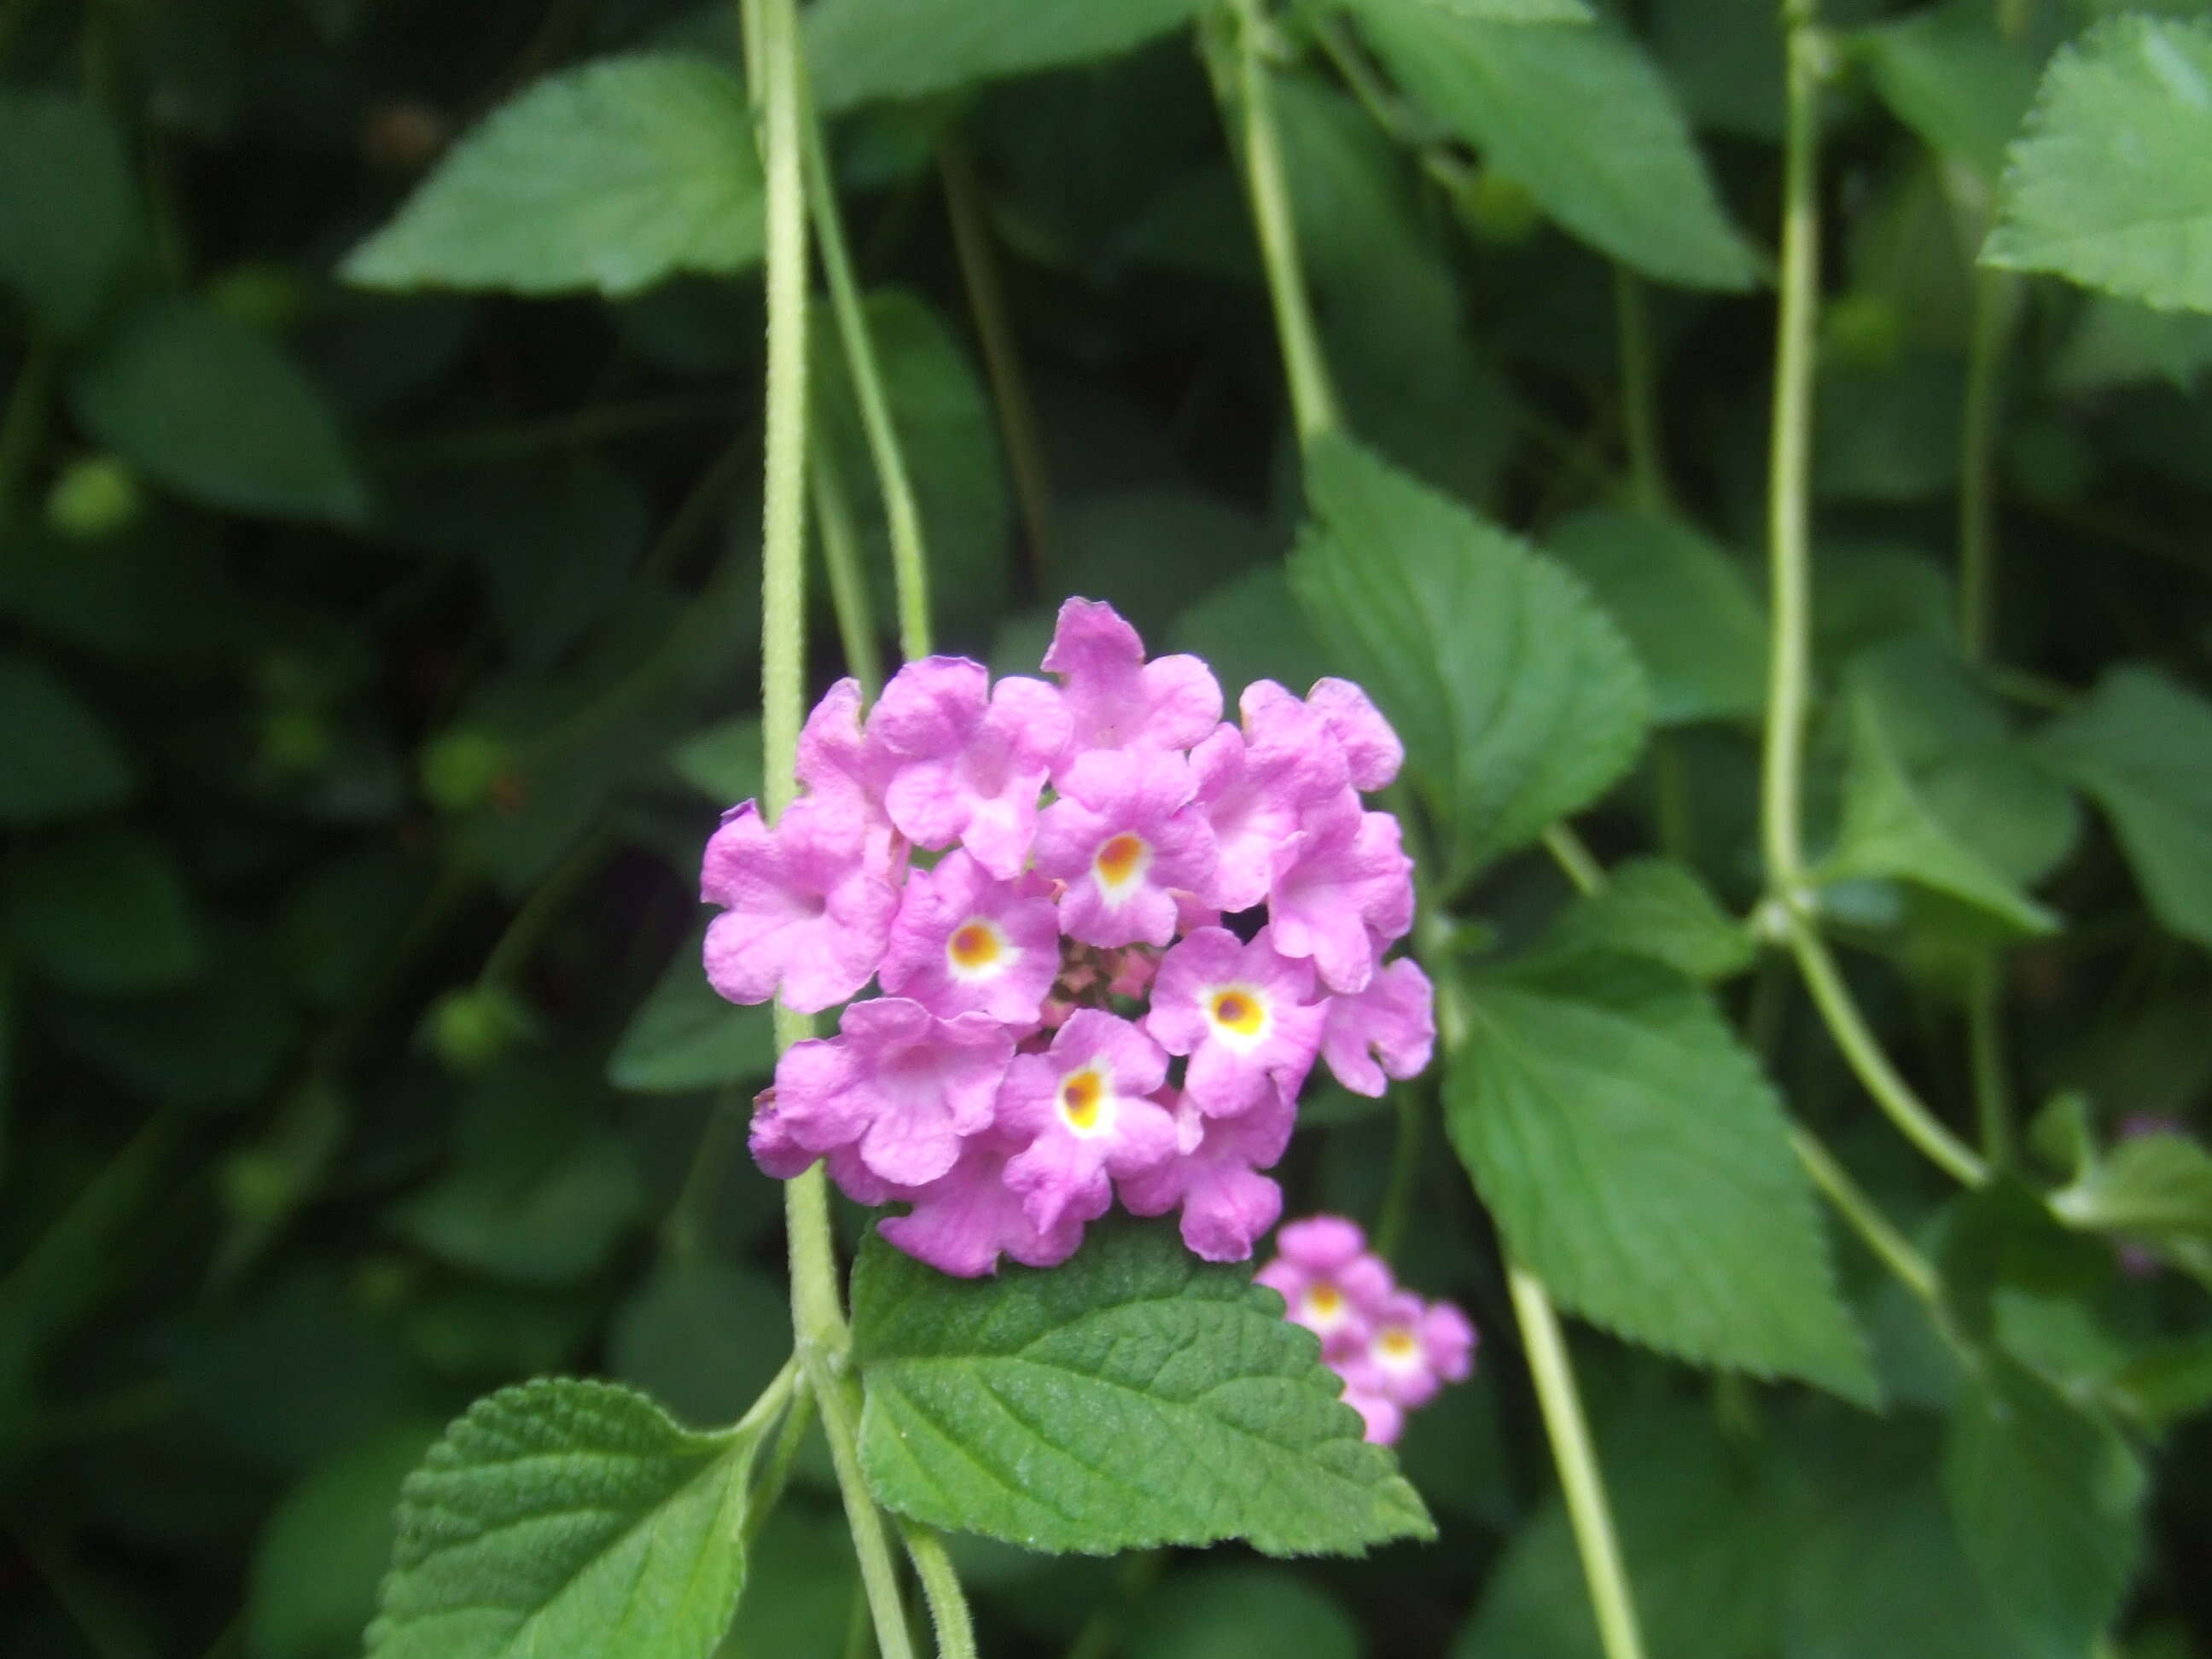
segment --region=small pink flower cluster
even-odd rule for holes
[[[1334,1216],[1316,1216],[1286,1224],[1277,1236],[1278,1255],[1256,1272],[1255,1279],[1283,1295],[1287,1319],[1313,1331],[1321,1340],[1324,1361],[1345,1381],[1345,1400],[1360,1413],[1370,1443],[1393,1444],[1402,1431],[1405,1413],[1429,1402],[1444,1384],[1469,1376],[1478,1335],[1464,1314],[1452,1303],[1425,1301],[1397,1287],[1389,1267],[1367,1249],[1364,1234],[1354,1223]]]
[[[1203,661],[1184,654],[1148,660],[1136,631],[1105,603],[1069,599],[1042,665],[1058,681],[989,675],[968,659],[938,656],[903,666],[864,720],[854,682],[835,685],[811,714],[799,744],[799,796],[771,830],[750,801],[729,812],[705,850],[702,896],[724,908],[705,938],[705,969],[723,997],[818,1012],[855,996],[873,977],[884,994],[847,1007],[836,1037],[794,1044],[753,1120],[751,1149],[764,1170],[788,1179],[819,1159],[855,1201],[910,1206],[881,1229],[898,1248],[954,1275],[994,1272],[1002,1254],[1036,1267],[1063,1261],[1115,1196],[1140,1216],[1179,1210],[1186,1244],[1209,1261],[1243,1260],[1280,1212],[1280,1189],[1264,1176],[1288,1145],[1299,1090],[1319,1057],[1346,1087],[1370,1096],[1426,1066],[1434,1040],[1431,986],[1411,959],[1382,960],[1413,921],[1411,870],[1394,816],[1364,808],[1359,793],[1389,784],[1403,757],[1396,735],[1358,686],[1323,678],[1304,700],[1268,681],[1244,690],[1241,724],[1224,723],[1222,692]],[[1264,906],[1265,926],[1231,932],[1221,918]]]

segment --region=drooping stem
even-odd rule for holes
[[[1273,110],[1270,74],[1260,48],[1263,23],[1257,0],[1235,0],[1238,101],[1241,105],[1244,170],[1285,365],[1296,429],[1302,447],[1337,428],[1338,413],[1299,254],[1292,206]]]
[[[1571,1521],[1579,1550],[1604,1653],[1611,1659],[1642,1659],[1643,1649],[1636,1612],[1607,1499],[1557,1315],[1540,1281],[1509,1256],[1506,1265],[1510,1290]]]
[[[1660,436],[1657,376],[1644,289],[1639,279],[1625,266],[1616,264],[1613,270],[1619,355],[1622,385],[1623,424],[1629,456],[1634,501],[1639,510],[1655,514],[1667,512],[1672,504]]]
[[[794,0],[744,0],[744,19],[757,31],[750,55],[757,70],[760,144],[765,179],[767,351],[763,514],[763,684],[764,765],[763,795],[771,817],[778,816],[796,793],[797,741],[804,696],[804,558],[808,410],[808,242],[804,191],[803,76]],[[785,1185],[795,1357],[823,1419],[880,1650],[887,1659],[911,1659],[912,1648],[886,1527],[861,1474],[843,1369],[849,1340],[839,1288],[825,1179],[818,1164]],[[808,1034],[811,1021],[779,1006],[774,1013],[779,1053]]]
[[[1994,629],[1996,545],[1994,507],[1995,453],[2005,344],[2011,330],[2015,283],[2008,273],[1978,270],[1974,272],[1972,331],[1961,424],[1958,534],[1960,548],[1959,626],[1962,648],[1970,665],[1988,660]]]
[[[956,254],[982,353],[1029,545],[1032,572],[1042,588],[1043,572],[1050,563],[1053,532],[1049,473],[999,271],[981,188],[966,148],[955,135],[941,142],[937,156]]]
[[[1788,90],[1780,266],[1780,292],[1770,449],[1769,519],[1771,629],[1769,685],[1762,769],[1761,832],[1770,890],[1793,896],[1803,880],[1800,811],[1803,739],[1808,696],[1811,562],[1809,508],[1812,403],[1818,301],[1817,102],[1820,80],[1814,0],[1783,0]]]
[[[1569,823],[1563,819],[1547,829],[1542,835],[1542,843],[1579,893],[1586,896],[1600,891],[1607,884],[1606,872]]]
[[[1789,941],[1808,988],[1824,1022],[1859,1080],[1899,1131],[1936,1164],[1966,1185],[1979,1185],[1987,1176],[1986,1165],[1936,1117],[1895,1068],[1867,1023],[1832,955],[1808,921],[1794,913],[1789,921]]]
[[[1923,1302],[1932,1307],[1939,1301],[1940,1285],[1935,1271],[1880,1210],[1823,1143],[1802,1126],[1791,1126],[1791,1146],[1811,1179],[1877,1258]]]
[[[1970,1068],[1982,1154],[1990,1165],[2001,1166],[2012,1160],[2013,1138],[2009,1091],[2004,1054],[2002,1009],[2002,957],[1994,948],[1978,957],[1972,970],[1966,1006]]]
[[[872,704],[881,691],[883,672],[860,552],[859,536],[836,463],[827,445],[817,443],[809,462],[815,507],[839,635],[847,665],[860,685],[863,702]]]
[[[845,234],[823,126],[810,97],[805,100],[805,175],[811,212],[834,314],[879,488],[890,546],[902,654],[908,661],[930,655],[932,641],[927,557],[920,510],[890,410],[889,400]]]
[[[1373,1232],[1373,1249],[1386,1260],[1395,1256],[1411,1220],[1423,1164],[1425,1115],[1421,1099],[1412,1087],[1401,1084],[1392,1090],[1396,1119],[1395,1142],[1388,1183]]]
[[[970,1613],[951,1560],[939,1535],[931,1528],[915,1522],[902,1522],[899,1530],[923,1589],[941,1659],[976,1659],[977,1649]]]

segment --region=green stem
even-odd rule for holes
[[[1636,1612],[1599,1468],[1557,1315],[1540,1281],[1510,1256],[1506,1263],[1510,1291],[1580,1554],[1606,1659],[1642,1659],[1643,1649]]]
[[[1579,892],[1585,896],[1594,895],[1606,887],[1607,878],[1603,868],[1569,823],[1562,819],[1542,832],[1541,842]]]
[[[777,1440],[749,1500],[743,1534],[749,1547],[772,1515],[786,1489],[807,1435],[814,1425],[816,1415],[814,1395],[804,1387],[797,1391],[779,1430]]]
[[[1425,1133],[1421,1103],[1415,1089],[1402,1085],[1393,1091],[1397,1121],[1394,1152],[1388,1184],[1373,1231],[1373,1247],[1376,1254],[1389,1260],[1396,1255],[1409,1224],[1420,1174]]]
[[[476,981],[481,988],[510,986],[569,900],[596,870],[611,848],[611,838],[604,831],[595,831],[586,836],[530,892],[487,955]]]
[[[804,693],[804,557],[807,428],[808,244],[804,191],[803,77],[795,0],[749,0],[744,15],[758,33],[753,49],[759,70],[759,137],[765,181],[767,350],[763,520],[763,681],[764,766],[763,793],[771,817],[778,816],[796,793],[795,762]],[[886,1659],[912,1659],[912,1646],[886,1528],[859,1468],[854,1413],[843,1389],[849,1337],[841,1299],[825,1176],[818,1164],[785,1185],[795,1355],[823,1419],[879,1646]],[[779,1054],[811,1030],[811,1020],[779,1006],[775,1015]]]
[[[925,1593],[941,1659],[976,1659],[977,1649],[971,1615],[956,1571],[939,1534],[920,1523],[902,1522],[900,1532]]]
[[[764,1431],[769,1425],[781,1416],[794,1398],[801,1369],[795,1353],[782,1367],[729,1432],[733,1436]]]
[[[1899,1073],[1865,1021],[1836,963],[1811,925],[1794,912],[1788,916],[1788,937],[1802,975],[1826,1024],[1860,1081],[1899,1131],[1934,1162],[1966,1186],[1980,1185],[1989,1174],[1981,1158],[1954,1136],[1936,1117]]]
[[[23,488],[43,444],[49,420],[56,367],[55,353],[44,341],[33,341],[19,366],[0,422],[0,532],[12,524]]]
[[[1887,1218],[1825,1146],[1808,1130],[1794,1124],[1790,1131],[1792,1146],[1811,1179],[1877,1258],[1924,1304],[1935,1308],[1940,1298],[1940,1283],[1934,1269]]]
[[[1966,999],[1970,1067],[1983,1157],[1994,1167],[2008,1164],[2013,1157],[2012,1116],[2004,1050],[2002,1012],[2002,962],[2000,953],[1990,948],[1974,964]]]
[[[1282,350],[1297,434],[1302,449],[1337,428],[1339,416],[1298,251],[1292,206],[1273,106],[1271,81],[1259,46],[1262,25],[1258,0],[1232,0],[1237,21],[1237,91],[1242,107],[1242,135],[1247,183]]]
[[[2008,273],[1978,270],[1974,272],[1972,333],[1962,419],[1958,532],[1960,547],[1959,625],[1962,647],[1969,663],[1981,664],[1989,658],[1994,624],[1996,544],[1994,514],[1995,451],[2004,351],[2013,320],[2014,283]]]
[[[1048,471],[993,249],[981,188],[967,151],[957,137],[949,136],[939,147],[938,160],[956,253],[982,352],[1029,544],[1033,573],[1042,587],[1044,570],[1051,562],[1052,531]]]
[[[675,1258],[688,1260],[702,1256],[707,1251],[708,1218],[746,1122],[746,1096],[737,1085],[726,1085],[717,1091],[683,1183],[663,1229],[664,1248]]]
[[[1810,573],[1809,495],[1812,403],[1818,303],[1819,223],[1817,194],[1819,72],[1814,0],[1782,0],[1788,64],[1779,310],[1770,454],[1769,507],[1771,629],[1769,689],[1762,767],[1761,833],[1770,889],[1792,897],[1802,881],[1800,795],[1809,678]]]
[[[1661,443],[1656,371],[1644,284],[1625,266],[1616,264],[1613,272],[1623,404],[1623,422],[1630,459],[1634,502],[1642,512],[1657,514],[1670,511],[1672,501]]]
[[[858,532],[834,460],[826,444],[817,444],[810,462],[814,501],[836,617],[847,666],[860,685],[864,703],[872,703],[881,690],[883,672],[860,553]]]
[[[836,325],[878,483],[890,544],[902,657],[915,661],[931,653],[931,628],[927,559],[921,518],[890,411],[881,368],[872,338],[842,219],[823,125],[810,97],[805,100],[805,176],[810,209]]]
[[[711,521],[714,514],[743,474],[751,453],[751,445],[741,440],[727,446],[679,503],[659,535],[648,548],[639,566],[639,580],[653,581],[668,578],[686,550]]]

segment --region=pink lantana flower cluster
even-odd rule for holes
[[[1285,1224],[1277,1237],[1277,1255],[1257,1271],[1255,1279],[1283,1295],[1287,1319],[1315,1332],[1321,1340],[1324,1362],[1344,1380],[1344,1399],[1362,1415],[1367,1440],[1382,1444],[1395,1443],[1402,1431],[1406,1413],[1431,1401],[1444,1384],[1469,1376],[1478,1335],[1463,1311],[1448,1301],[1428,1302],[1398,1287],[1389,1267],[1370,1250],[1356,1223],[1325,1214]]]
[[[1383,957],[1411,927],[1414,895],[1396,819],[1361,802],[1396,775],[1403,750],[1390,727],[1357,685],[1323,678],[1303,699],[1270,681],[1247,687],[1234,725],[1207,665],[1188,654],[1146,659],[1138,633],[1105,603],[1069,599],[1042,665],[1053,679],[990,676],[973,660],[938,656],[903,666],[865,719],[855,683],[840,681],[811,712],[798,745],[799,796],[772,829],[750,801],[730,811],[706,848],[702,896],[723,908],[705,937],[705,969],[723,997],[818,1012],[848,1001],[836,1036],[794,1044],[755,1113],[750,1146],[763,1169],[787,1179],[819,1160],[855,1201],[909,1206],[881,1225],[891,1243],[951,1274],[990,1273],[1003,1255],[1036,1267],[1063,1261],[1115,1198],[1139,1216],[1179,1212],[1182,1239],[1206,1260],[1243,1260],[1280,1212],[1280,1188],[1265,1176],[1287,1146],[1301,1087],[1319,1060],[1349,1089],[1371,1096],[1426,1066],[1434,1040],[1431,986],[1414,962]],[[852,1002],[874,980],[883,994]]]

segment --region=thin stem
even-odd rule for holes
[[[0,422],[0,531],[4,531],[15,516],[21,494],[44,441],[50,415],[57,361],[52,348],[42,341],[33,341],[19,366]]]
[[[1579,892],[1585,896],[1594,895],[1606,887],[1607,879],[1603,868],[1568,822],[1562,820],[1547,828],[1541,836],[1543,845]]]
[[[836,463],[826,444],[817,444],[809,460],[813,496],[835,615],[847,666],[860,684],[864,703],[873,703],[883,684],[883,672],[860,549],[859,536]]]
[[[810,209],[834,315],[880,490],[890,547],[902,657],[912,661],[929,655],[932,647],[927,557],[921,514],[890,412],[880,363],[872,342],[841,216],[823,125],[810,95],[805,101],[805,179]]]
[[[1814,0],[1784,0],[1788,94],[1777,356],[1771,419],[1769,512],[1771,629],[1770,679],[1762,771],[1762,842],[1771,890],[1791,894],[1802,882],[1800,793],[1809,672],[1810,585],[1809,492],[1813,380],[1818,303],[1817,103],[1819,80]]]
[[[1656,369],[1644,285],[1626,266],[1615,264],[1613,275],[1625,433],[1629,453],[1634,501],[1639,510],[1655,514],[1668,512],[1672,503],[1660,435]]]
[[[1969,663],[1984,663],[1990,656],[1995,609],[1995,452],[2004,352],[2013,319],[2014,281],[2008,273],[1978,270],[1974,274],[1972,332],[1961,425],[1958,535],[1960,549],[1959,627],[1962,647]]]
[[[1396,1255],[1410,1221],[1423,1162],[1424,1125],[1420,1098],[1414,1089],[1402,1085],[1394,1091],[1396,1130],[1389,1181],[1373,1232],[1374,1251],[1387,1260]]]
[[[487,955],[476,981],[481,987],[510,986],[571,898],[595,871],[611,849],[611,837],[602,830],[588,835],[528,894]]]
[[[810,1389],[801,1388],[796,1392],[765,1467],[749,1500],[743,1534],[749,1547],[772,1515],[787,1486],[798,1456],[816,1419],[815,1398]]]
[[[1973,965],[1966,1006],[1970,1068],[1983,1157],[1993,1166],[2007,1165],[2013,1158],[2012,1110],[2004,1051],[2002,1011],[2002,962],[1994,948],[1984,953]]]
[[[725,1085],[717,1092],[683,1183],[663,1228],[664,1246],[672,1255],[680,1259],[695,1259],[706,1254],[708,1217],[745,1123],[745,1096],[736,1085]]]
[[[762,1431],[784,1413],[793,1399],[800,1375],[799,1363],[795,1353],[786,1363],[729,1432],[733,1436]]]
[[[1048,471],[994,252],[981,189],[969,156],[957,137],[947,137],[939,146],[938,161],[956,253],[982,352],[1029,544],[1033,574],[1040,580],[1051,560],[1052,531]]]
[[[1929,1158],[1965,1185],[1980,1185],[1989,1172],[1983,1161],[1941,1123],[1896,1070],[1867,1024],[1831,954],[1810,925],[1793,913],[1788,925],[1790,943],[1808,989],[1827,1027],[1862,1084],[1898,1128]]]
[[[1510,1256],[1506,1263],[1509,1286],[1570,1517],[1581,1556],[1606,1659],[1641,1659],[1644,1652],[1636,1612],[1600,1471],[1557,1315],[1540,1281]]]
[[[751,447],[742,439],[726,447],[679,503],[660,533],[648,548],[638,568],[641,580],[656,580],[666,578],[691,543],[711,521],[713,514],[744,471]]]
[[[921,1583],[930,1613],[940,1659],[976,1659],[977,1650],[971,1614],[956,1571],[939,1534],[919,1523],[901,1523],[901,1534]]]
[[[804,194],[803,79],[795,0],[748,0],[744,15],[755,30],[765,199],[768,335],[763,507],[763,698],[764,757],[763,796],[774,817],[795,794],[796,747],[804,692],[804,557],[807,427],[807,233]],[[869,1493],[859,1466],[854,1425],[842,1374],[849,1339],[841,1299],[824,1174],[817,1164],[785,1184],[796,1358],[822,1416],[880,1650],[887,1659],[912,1659],[912,1646],[884,1519]],[[775,1012],[779,1054],[811,1030],[811,1021],[779,1006]]]
[[[1337,428],[1339,418],[1298,251],[1292,206],[1273,110],[1269,72],[1260,52],[1261,19],[1258,0],[1233,0],[1237,20],[1237,61],[1245,173],[1285,368],[1296,430],[1302,448]]]
[[[1940,1285],[1934,1269],[1887,1218],[1839,1162],[1810,1131],[1794,1124],[1790,1130],[1791,1146],[1811,1179],[1875,1256],[1923,1303],[1935,1307],[1940,1299]]]

